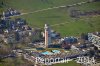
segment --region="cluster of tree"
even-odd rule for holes
[[[2,7],[6,6],[6,1],[4,0],[0,0],[0,8],[4,8]]]
[[[3,7],[4,3],[3,1],[1,2],[0,0],[0,7]]]
[[[8,57],[5,57],[11,53],[10,48],[6,47],[1,47],[0,50],[0,61],[1,61],[4,59]]]

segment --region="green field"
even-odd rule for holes
[[[74,61],[70,61],[67,63],[62,63],[58,64],[60,63],[52,65],[53,66],[82,66],[80,64],[76,64]]]
[[[69,61],[68,63],[56,64],[52,66],[82,66],[79,64],[77,64],[73,61]]]
[[[25,19],[26,19],[30,26],[35,27],[43,28],[45,23],[47,23],[51,25],[51,28],[60,33],[61,33],[62,36],[68,36],[72,35],[76,36],[81,34],[82,33],[92,32],[96,31],[100,31],[100,21],[99,23],[100,19],[99,20],[100,16],[87,17],[75,18],[71,18],[69,15],[69,10],[70,8],[65,7],[66,8],[49,9],[51,10],[42,11],[34,13],[24,15],[16,17],[13,18],[16,18],[21,17]],[[69,5],[80,2],[84,1],[88,1],[86,0],[5,0],[4,3],[6,3],[6,6],[4,6],[5,9],[9,7],[11,7],[19,10],[23,13],[33,12],[38,10],[50,8],[55,7],[67,5]],[[99,5],[100,7],[100,2],[95,2],[93,3],[85,4],[78,6],[73,7],[76,8],[82,11],[100,10]],[[55,25],[57,24],[62,24],[60,25]],[[53,26],[54,25],[56,26]]]

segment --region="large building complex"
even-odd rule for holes
[[[93,43],[92,44],[98,48],[100,51],[100,37],[99,36],[92,33],[89,33],[88,36],[89,41]]]

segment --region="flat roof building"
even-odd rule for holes
[[[90,42],[99,49],[97,50],[100,50],[100,37],[92,33],[88,33],[88,38],[89,42]]]

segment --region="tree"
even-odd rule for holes
[[[0,61],[1,61],[6,58],[5,56],[9,55],[11,53],[10,50],[11,49],[5,48],[0,48]]]

